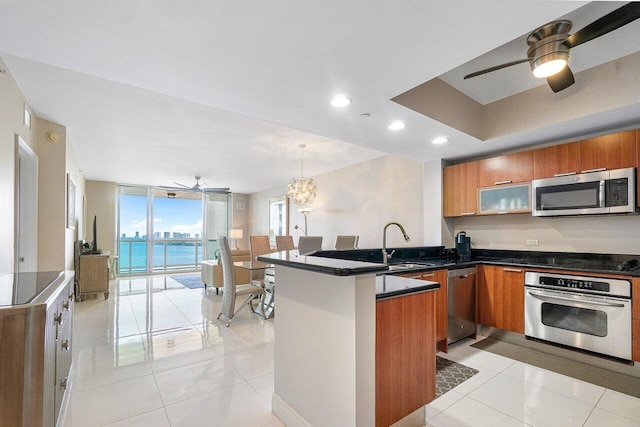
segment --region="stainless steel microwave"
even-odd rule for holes
[[[636,187],[635,168],[613,170],[606,170],[534,180],[532,184],[532,216],[555,216],[593,214],[620,214],[636,212]]]

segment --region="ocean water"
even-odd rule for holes
[[[197,244],[197,250],[195,242],[187,242],[173,243],[166,245],[166,260],[165,257],[165,243],[155,243],[153,246],[153,262],[154,270],[166,266],[174,268],[180,266],[194,266],[203,259],[203,247],[200,241]],[[146,271],[147,251],[147,241],[120,241],[120,247],[118,264],[119,266],[119,273],[140,272]]]

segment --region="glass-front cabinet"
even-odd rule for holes
[[[478,189],[478,194],[479,214],[488,215],[494,214],[521,213],[531,212],[531,187],[530,183],[521,183],[523,184],[503,185],[495,186]]]

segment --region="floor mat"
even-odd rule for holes
[[[170,278],[176,281],[182,285],[188,288],[193,289],[203,288],[204,284],[200,273],[190,273],[192,274],[171,275]]]
[[[436,355],[436,398],[439,397],[479,372],[479,371],[461,364]]]
[[[561,357],[492,338],[486,338],[470,346],[472,347],[510,358],[521,362],[590,383],[636,397],[640,397],[640,378],[599,367],[574,361]]]

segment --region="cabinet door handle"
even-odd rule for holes
[[[433,273],[429,273],[431,274],[424,274],[418,277],[422,277],[424,278],[428,277],[432,277],[436,274]]]
[[[508,211],[499,211],[496,213],[501,214],[508,214]]]
[[[62,389],[66,389],[67,387],[67,377],[66,377],[60,381],[60,388]]]
[[[587,173],[598,172],[607,170],[606,167],[602,167],[604,168],[599,168],[587,170],[581,171],[581,173]]]
[[[68,300],[72,300],[73,298],[73,293],[70,293],[68,297]]]
[[[463,212],[462,211],[461,216],[471,216],[477,214],[474,212]]]
[[[66,340],[62,342],[61,347],[62,348],[66,350],[69,350],[69,340]]]
[[[60,314],[54,315],[54,323],[58,323],[58,324],[62,322],[62,313],[58,313]]]
[[[68,300],[62,304],[63,308],[63,309],[68,310],[69,310],[70,304],[69,300]]]
[[[510,268],[503,268],[503,271],[508,272],[514,272],[521,273],[522,271],[522,269]]]
[[[575,175],[578,173],[576,172],[569,172],[567,173],[563,173],[555,174],[554,177],[558,177],[567,176]]]
[[[505,181],[500,181],[494,182],[494,185],[501,185],[508,184],[512,183],[512,180],[503,180]]]

